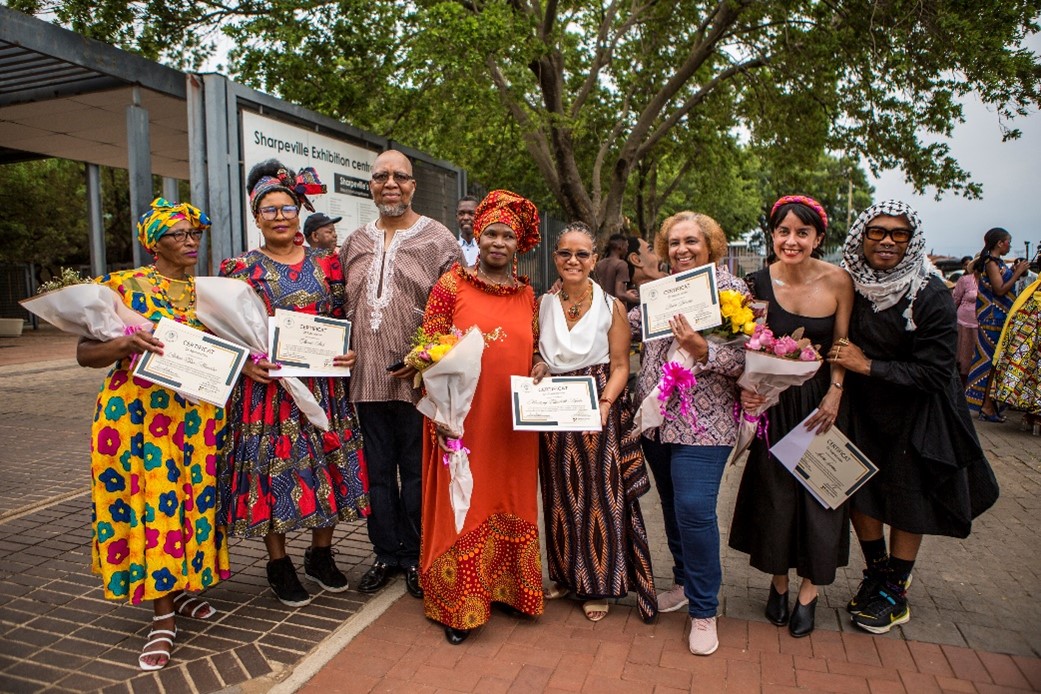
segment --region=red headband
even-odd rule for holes
[[[812,198],[801,195],[788,195],[781,198],[775,202],[771,210],[770,215],[772,217],[778,208],[787,204],[800,204],[810,208],[819,216],[825,229],[828,227],[828,217],[822,205]]]

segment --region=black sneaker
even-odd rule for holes
[[[269,561],[267,565],[267,573],[269,584],[278,600],[287,606],[296,607],[306,606],[311,602],[311,598],[298,579],[294,566],[290,558],[287,556],[280,559]]]
[[[884,574],[867,569],[863,569],[863,578],[859,586],[856,594],[851,598],[847,604],[846,609],[848,613],[853,614],[857,612],[860,608],[868,604],[884,583]]]
[[[882,634],[887,632],[894,626],[910,621],[910,612],[905,593],[888,584],[879,589],[871,600],[852,616],[852,623],[871,633]]]
[[[304,563],[306,576],[317,583],[324,589],[330,592],[337,593],[348,590],[348,580],[334,563],[332,547],[311,547],[306,550]]]

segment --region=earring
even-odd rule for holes
[[[293,239],[293,244],[297,246],[303,245],[305,239],[304,234],[298,231],[295,235]]]

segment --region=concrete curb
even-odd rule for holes
[[[405,594],[404,581],[395,581],[375,597],[370,599],[363,608],[349,618],[343,625],[322,641],[316,649],[293,668],[292,673],[285,679],[277,683],[269,690],[269,694],[291,694],[296,691],[317,674],[319,670],[348,645],[354,637],[378,618],[392,605]]]

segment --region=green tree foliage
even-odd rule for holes
[[[0,247],[0,263],[78,264],[89,258],[86,215],[83,206],[85,183],[82,164],[64,160],[49,159],[12,164],[0,167],[0,227],[4,234],[4,242]]]
[[[768,174],[820,170],[822,152],[836,152],[847,160],[866,162],[872,173],[898,167],[919,193],[929,187],[973,197],[983,192],[952,156],[943,139],[963,117],[958,98],[973,91],[994,107],[1009,139],[1018,136],[1012,120],[1041,105],[1041,68],[1038,57],[1019,47],[1025,35],[1037,31],[1041,0],[1009,0],[981,3],[947,0],[699,0],[680,2],[597,0],[275,0],[144,0],[124,3],[90,0],[14,0],[12,7],[56,12],[60,21],[89,35],[191,68],[211,49],[207,39],[218,26],[234,43],[229,66],[236,79],[459,164],[488,187],[509,186],[543,201],[550,198],[563,217],[585,220],[606,234],[618,230],[627,215],[644,233],[676,207],[712,208],[736,230],[749,225],[757,160]],[[849,178],[845,171],[820,186],[828,190]]]

